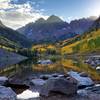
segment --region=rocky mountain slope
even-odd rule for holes
[[[27,37],[22,34],[21,34],[14,30],[9,28],[2,24],[1,20],[0,23],[0,45],[6,46],[10,47],[8,46],[13,47],[29,47],[31,43],[31,41],[27,39]]]
[[[38,19],[35,23],[30,23],[23,27],[17,30],[21,33],[22,33],[35,42],[53,42],[66,39],[71,38],[77,35],[77,34],[81,34],[87,30],[88,30],[88,29],[93,23],[95,19],[96,18],[91,18],[91,17],[86,19],[86,18],[81,19],[72,21],[69,23],[65,22],[61,19],[58,17],[54,15],[50,16],[47,20],[45,20],[42,18]]]
[[[69,45],[66,45],[63,46],[62,51],[63,55],[65,53],[77,53],[92,52],[96,52],[100,51],[100,16],[92,25],[87,32],[86,32],[82,35],[78,37],[75,38],[77,39],[73,39],[76,41],[72,42],[71,40],[70,44],[68,44],[67,42],[65,43]]]

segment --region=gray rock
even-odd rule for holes
[[[90,59],[88,59],[83,62],[85,63],[90,63]]]
[[[8,78],[3,76],[1,77],[0,78],[0,85],[4,85],[8,83]]]
[[[94,83],[90,77],[81,77],[80,74],[76,73],[78,72],[71,71],[67,73],[69,74],[69,75],[74,78],[78,81],[78,86],[89,86],[94,85]]]
[[[96,63],[93,61],[91,61],[91,64],[92,66],[96,66]]]
[[[41,86],[47,81],[45,81],[42,79],[33,79],[31,80],[31,84],[32,84],[36,86]]]
[[[78,89],[77,94],[82,97],[87,97],[88,96],[88,92],[84,89],[80,90],[79,91]]]
[[[88,77],[88,74],[84,72],[81,72],[80,75],[82,77]]]
[[[100,66],[98,66],[97,65],[96,70],[100,70]]]
[[[17,96],[15,93],[12,89],[8,87],[9,88],[2,86],[0,86],[0,100],[16,100],[16,96]]]
[[[72,83],[77,85],[78,83],[78,82],[75,78],[71,77],[67,77],[66,79]]]
[[[48,64],[52,64],[52,61],[50,60],[39,60],[38,63],[39,64],[47,65]]]
[[[88,92],[93,92],[97,94],[100,94],[100,85],[95,85],[95,86],[87,88],[86,90],[90,91]]]
[[[59,78],[51,78],[53,79],[48,79],[41,89],[40,94],[40,95],[44,96],[48,96],[52,93],[60,93],[65,94],[69,96],[69,95],[73,95],[76,94],[77,90],[77,85],[72,83],[69,81],[65,79]]]
[[[83,100],[100,100],[100,85],[95,85],[95,86],[84,88],[86,89],[79,90],[78,89],[77,94],[83,98],[83,97],[88,98]]]
[[[96,65],[100,65],[100,60],[95,60]]]

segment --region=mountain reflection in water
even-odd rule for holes
[[[99,73],[89,65],[84,63],[82,59],[70,59],[72,58],[68,59],[67,58],[65,59],[61,59],[52,64],[44,65],[39,64],[35,63],[37,62],[37,59],[29,59],[21,62],[17,64],[8,66],[5,68],[0,70],[0,75],[3,75],[11,78],[12,77],[20,78],[21,80],[23,79],[24,81],[25,77],[27,79],[30,75],[34,74],[35,75],[42,74],[46,73],[44,74],[57,73],[67,73],[67,71],[74,70],[79,72],[83,71],[88,73],[92,78],[96,80],[100,80],[100,73]]]

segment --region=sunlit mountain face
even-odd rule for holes
[[[42,3],[38,2],[40,3],[37,2],[37,3],[33,0],[34,1],[26,0],[0,0],[0,18],[1,20],[5,25],[14,29],[16,29],[20,27],[25,25],[26,24],[30,22],[33,22],[39,18],[42,17],[46,19],[48,16],[49,15],[45,15],[43,14],[44,10],[42,8],[36,7],[38,6]]]

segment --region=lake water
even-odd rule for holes
[[[93,68],[89,65],[84,63],[84,61],[80,58],[73,58],[75,59],[69,58],[64,58],[62,59],[61,59],[50,65],[40,65],[35,63],[37,62],[36,59],[29,59],[21,62],[17,64],[12,65],[4,67],[0,70],[0,75],[3,76],[1,75],[7,76],[7,77],[16,79],[16,81],[21,81],[19,80],[23,81],[29,78],[29,77],[33,77],[33,75],[47,74],[56,73],[68,73],[66,72],[72,70],[80,72],[83,71],[88,73],[93,79],[100,80],[100,72],[98,72]]]

